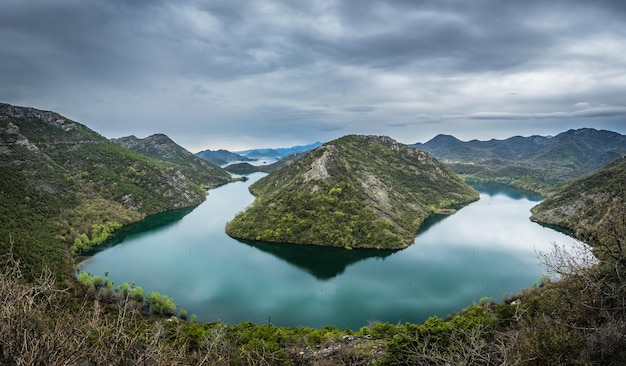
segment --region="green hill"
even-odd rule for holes
[[[0,196],[0,252],[13,254],[27,271],[35,276],[46,266],[61,274],[66,267],[68,247],[80,242],[76,252],[87,248],[86,241],[92,244],[102,241],[117,227],[140,220],[149,214],[196,205],[202,202],[207,194],[203,185],[228,182],[227,174],[220,169],[201,174],[187,175],[181,171],[180,165],[150,158],[116,144],[81,124],[52,112],[0,104]],[[216,179],[204,179],[215,173]]]
[[[589,240],[592,245],[602,240],[597,234],[615,231],[615,228],[622,228],[616,233],[622,238],[626,237],[626,214],[624,210],[626,206],[626,157],[622,157],[608,166],[593,174],[570,183],[557,193],[532,209],[532,220],[541,223],[563,227],[573,232],[576,236]]]
[[[300,244],[311,244],[355,248],[397,249],[410,245],[423,220],[440,209],[467,203],[478,199],[478,193],[458,178],[428,153],[402,145],[388,137],[349,135],[325,144],[286,166],[257,181],[249,189],[257,197],[253,204],[227,224],[226,231],[232,237],[259,241]]]
[[[227,183],[232,181],[230,174],[216,165],[193,154],[174,142],[167,136],[163,134],[155,134],[143,139],[132,136],[113,139],[110,140],[128,149],[132,150],[150,158],[157,160],[178,170],[188,179],[207,187],[213,187]]]

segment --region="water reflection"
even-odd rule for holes
[[[167,229],[193,211],[197,206],[174,210],[155,214],[147,217],[142,221],[123,227],[115,232],[113,236],[102,245],[95,247],[92,252],[87,254],[92,255],[106,249],[119,244],[126,240],[130,240],[134,237],[139,236],[146,232],[155,233]]]
[[[237,241],[272,255],[294,266],[304,270],[320,280],[328,280],[341,274],[345,271],[347,267],[356,263],[370,258],[379,259],[384,259],[401,250],[356,249],[348,250],[337,247],[327,247],[315,245],[283,244],[238,239]],[[419,236],[426,234],[430,229],[436,226],[452,215],[444,214],[434,214],[427,218],[422,224],[417,234]],[[458,206],[458,210],[466,206]]]
[[[220,320],[229,324],[270,318],[277,325],[319,327],[330,324],[343,328],[358,329],[370,320],[397,322],[420,322],[433,315],[444,316],[463,309],[484,295],[498,299],[506,292],[514,292],[531,285],[543,274],[535,254],[555,242],[567,244],[573,239],[529,221],[530,208],[536,204],[536,198],[501,186],[481,188],[481,199],[448,216],[436,215],[425,221],[413,244],[402,251],[348,250],[337,248],[298,246],[236,241],[225,234],[224,227],[227,221],[253,201],[247,187],[265,174],[252,174],[249,182],[237,182],[211,190],[206,202],[197,207],[158,215],[120,231],[107,250],[96,253],[91,261],[84,263],[84,270],[101,275],[107,272],[114,283],[133,282],[147,290],[166,294],[202,321]]]
[[[507,186],[503,184],[498,183],[480,182],[470,182],[469,184],[474,188],[480,192],[489,196],[504,195],[512,199],[517,200],[525,199],[534,202],[539,202],[543,200],[542,196],[532,192],[521,190]]]
[[[363,260],[370,258],[383,259],[398,251],[396,250],[357,249],[351,250],[347,250],[343,248],[315,246],[316,245],[302,245],[270,243],[244,240],[238,240],[239,242],[273,255],[311,274],[319,280],[327,280],[343,273],[348,266]]]

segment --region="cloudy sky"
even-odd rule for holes
[[[388,135],[404,143],[424,142],[442,132],[465,140],[556,134],[572,128],[589,127],[626,133],[626,1],[394,0],[383,1],[343,0],[260,0],[2,0],[0,15],[0,102],[55,111],[82,123],[108,137],[165,133],[191,151],[224,148],[232,150],[261,147],[280,147],[329,140],[351,133]]]

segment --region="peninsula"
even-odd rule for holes
[[[226,229],[228,235],[235,238],[277,243],[306,244],[352,248],[400,249],[411,245],[419,227],[426,218],[441,209],[468,203],[479,199],[478,193],[449,170],[427,152],[404,145],[386,136],[348,135],[325,144],[309,152],[300,159],[269,174],[252,185],[249,190],[257,197],[253,204],[227,224]]]

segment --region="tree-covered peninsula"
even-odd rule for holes
[[[249,189],[256,197],[256,201],[227,224],[226,232],[234,238],[280,243],[309,244],[354,248],[397,249],[407,247],[413,242],[416,232],[427,217],[441,209],[468,203],[478,199],[478,193],[450,171],[427,152],[409,147],[384,136],[349,135],[325,144],[285,167],[277,170],[253,184]]]

